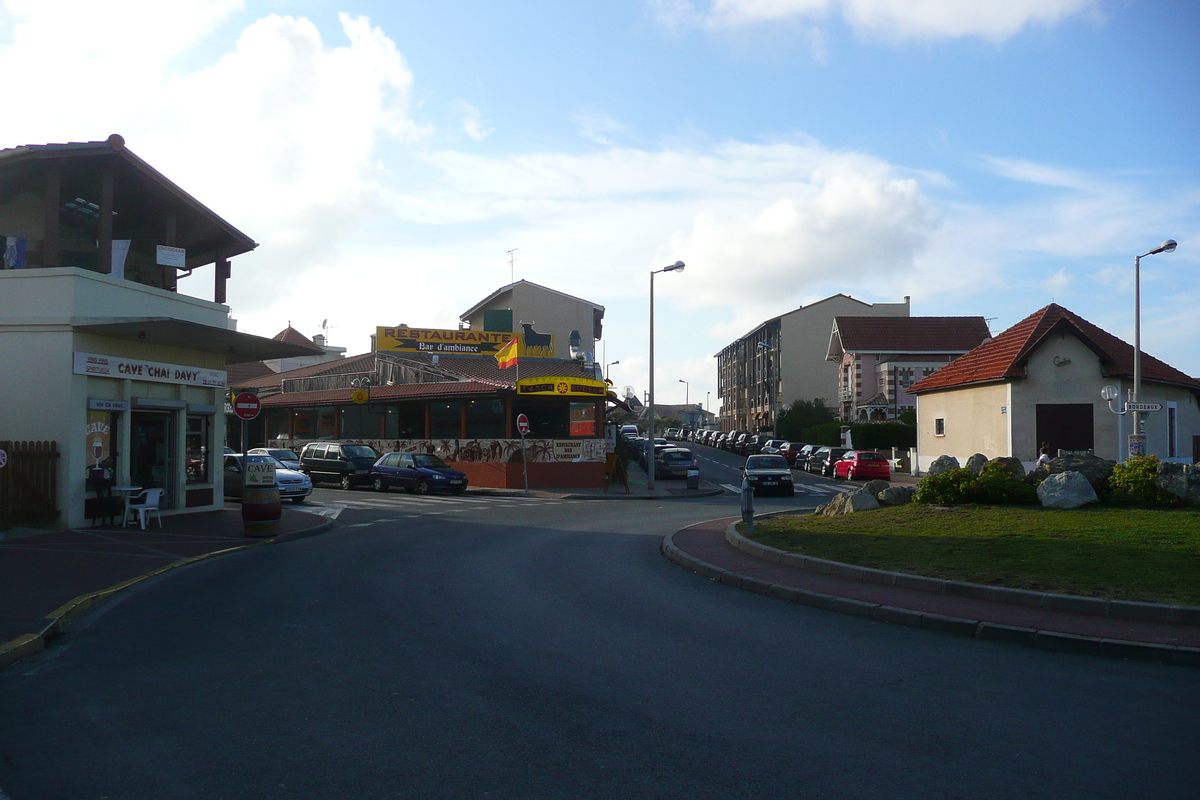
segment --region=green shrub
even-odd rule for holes
[[[917,486],[913,502],[925,504],[1036,504],[1038,500],[1035,487],[1022,481],[1015,481],[1002,464],[988,464],[978,476],[967,468],[949,470],[938,475],[924,477]]]
[[[1155,456],[1130,456],[1126,461],[1115,466],[1108,482],[1113,501],[1155,505],[1173,502],[1174,498],[1162,492],[1157,486],[1155,480],[1159,459]]]

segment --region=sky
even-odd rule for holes
[[[603,337],[595,354],[618,388],[647,389],[650,272],[682,260],[687,269],[655,276],[656,400],[717,405],[715,353],[763,321],[838,292],[869,302],[910,302],[915,316],[980,315],[996,334],[1053,301],[1132,342],[1134,258],[1172,237],[1179,248],[1142,260],[1143,350],[1200,377],[1200,5],[1190,0],[611,0],[607,3],[306,0],[0,0],[0,147],[123,136],[131,150],[260,244],[255,252],[234,259],[228,301],[240,330],[271,337],[290,324],[356,354],[366,352],[375,326],[457,328],[459,315],[515,276],[606,306]],[[212,299],[211,266],[179,284],[185,294]]]

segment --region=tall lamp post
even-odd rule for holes
[[[1141,402],[1141,347],[1140,324],[1140,259],[1147,256],[1174,252],[1178,243],[1172,239],[1167,239],[1158,247],[1140,256],[1135,257],[1135,334],[1133,403]],[[1139,442],[1139,449],[1144,450],[1144,441],[1141,437],[1142,433],[1142,411],[1133,411],[1133,434],[1138,439],[1130,438],[1129,449],[1129,455],[1144,455],[1144,452],[1134,453],[1134,442]]]
[[[769,405],[772,421],[773,438],[778,438],[777,425],[777,415],[775,411],[775,402],[776,396],[774,376],[773,363],[773,353],[776,348],[760,340],[757,344],[758,349],[765,351],[768,359],[768,377]]]
[[[685,405],[690,404],[690,385],[688,381],[684,379],[679,379],[679,382],[685,383]]]
[[[654,275],[663,272],[682,271],[685,266],[684,262],[678,261],[671,265],[667,266],[659,270],[652,270],[650,274],[649,358],[649,380],[647,449],[647,488],[651,490],[655,489],[654,474],[654,424],[655,420],[654,373]]]
[[[613,362],[609,362],[605,365],[605,369],[604,373],[605,375],[605,379],[608,380],[610,376],[610,367],[614,365],[618,365],[620,364],[619,360]]]

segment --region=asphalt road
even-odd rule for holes
[[[1200,779],[1197,759],[1200,677],[1191,669],[1072,656],[961,638],[824,612],[725,587],[682,570],[658,555],[660,536],[690,522],[737,514],[734,496],[688,501],[551,501],[413,497],[319,489],[313,500],[342,526],[330,534],[205,561],[133,590],[91,616],[51,649],[0,674],[0,792],[15,800],[182,798],[1089,798],[1193,798]],[[760,510],[787,507],[787,500],[761,500]]]

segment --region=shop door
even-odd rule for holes
[[[165,488],[162,507],[173,507],[172,498],[174,466],[172,458],[174,434],[173,415],[169,413],[147,412],[132,412],[131,417],[131,437],[130,476],[133,484],[145,488]]]
[[[1056,456],[1059,450],[1081,451],[1094,449],[1093,404],[1037,404],[1036,409],[1037,447],[1049,447],[1051,457]]]

